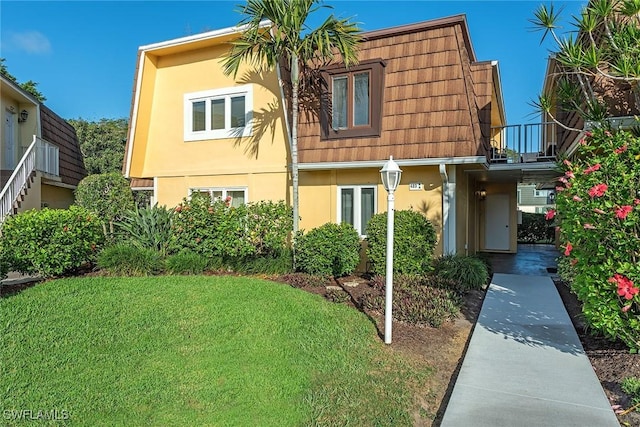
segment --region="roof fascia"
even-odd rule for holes
[[[4,75],[0,73],[0,80],[9,86],[20,95],[27,101],[33,104],[37,106],[41,103],[33,95],[25,90],[21,87],[15,82],[11,80]]]
[[[504,100],[501,81],[501,76],[499,66],[499,62],[494,60],[495,61],[491,61],[492,70],[494,85],[496,92],[498,96],[498,106],[501,118],[503,123],[507,124],[506,110],[504,106]]]
[[[433,158],[411,159],[393,159],[400,166],[408,167],[415,166],[436,166],[442,164],[460,165],[465,164],[476,164],[487,165],[487,160],[485,156],[469,156],[465,157],[445,157]],[[368,161],[336,162],[300,163],[299,170],[316,170],[339,169],[348,169],[382,167],[387,160],[372,160]]]

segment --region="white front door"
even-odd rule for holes
[[[14,127],[15,129],[15,114],[7,110],[5,112],[3,145],[2,150],[2,169],[11,170],[16,166],[16,143]]]
[[[510,250],[510,219],[509,194],[490,194],[486,196],[485,205],[485,250]]]

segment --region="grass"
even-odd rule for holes
[[[165,276],[142,278],[70,278],[43,283],[0,301],[0,410],[67,411],[70,425],[138,426],[229,425],[291,426],[300,425],[411,425],[416,406],[415,393],[430,375],[429,368],[402,358],[381,343],[371,322],[356,310],[286,286],[258,279],[238,277],[180,277]]]

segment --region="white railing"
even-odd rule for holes
[[[14,205],[22,191],[24,190],[32,174],[37,170],[52,175],[59,176],[59,151],[58,147],[34,136],[33,141],[27,149],[2,190],[0,194],[0,225],[7,216],[13,212]]]
[[[539,123],[519,125],[512,125],[496,127],[491,128],[492,135],[491,146],[490,160],[495,163],[521,163],[543,161],[556,161],[556,143],[558,139],[558,129],[556,123],[550,122],[544,123]]]

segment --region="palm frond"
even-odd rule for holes
[[[555,9],[553,3],[548,7],[542,3],[534,13],[534,18],[528,20],[533,26],[530,31],[544,31],[543,35],[541,39],[541,44],[545,39],[550,32],[557,42],[557,39],[554,30],[560,28],[557,24],[560,18],[563,7],[557,10]]]

